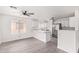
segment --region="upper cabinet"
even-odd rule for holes
[[[75,30],[79,30],[79,10],[75,10],[74,17],[70,17],[69,20],[69,26],[71,27],[75,27]]]

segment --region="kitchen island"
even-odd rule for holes
[[[51,40],[51,38],[50,31],[37,30],[33,31],[33,37],[45,43]]]
[[[79,31],[74,29],[75,28],[62,28],[62,30],[58,30],[58,47],[57,45],[58,48],[63,50],[67,52],[74,53],[78,52],[79,44]]]

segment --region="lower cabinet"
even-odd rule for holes
[[[34,37],[39,40],[45,42],[45,43],[51,40],[51,36],[49,35],[51,35],[49,31],[47,31],[35,30],[34,33],[33,37]]]
[[[77,53],[78,52],[79,44],[79,33],[78,35],[79,31],[73,30],[59,30],[58,33],[58,45],[57,43],[58,48],[70,53]]]

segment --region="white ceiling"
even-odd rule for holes
[[[69,16],[73,14],[76,8],[77,10],[79,7],[70,7],[64,6],[66,7],[62,6],[29,6],[31,7],[27,6],[22,6],[18,8],[23,9],[30,11],[28,12],[34,12],[36,16],[37,14],[40,18],[40,16],[43,17],[41,16],[50,17],[58,17],[61,16],[59,17]]]
[[[70,6],[15,6],[20,10],[27,10],[28,12],[32,12],[36,15],[32,16],[40,20],[47,20],[51,18],[52,17],[64,17],[73,15],[74,11],[77,9],[79,9],[79,7],[77,5],[76,7],[74,6],[70,7],[72,6],[68,7]],[[7,9],[10,7],[0,7],[0,13],[4,12],[5,10],[5,13],[9,13],[7,12],[12,10],[10,9],[11,10]]]

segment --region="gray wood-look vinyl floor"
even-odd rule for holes
[[[57,48],[57,39],[56,38],[52,38],[51,41],[50,41],[46,43],[44,43],[41,41],[32,37],[33,38],[29,38],[18,40],[7,42],[0,44],[0,53],[65,53],[65,52]]]

